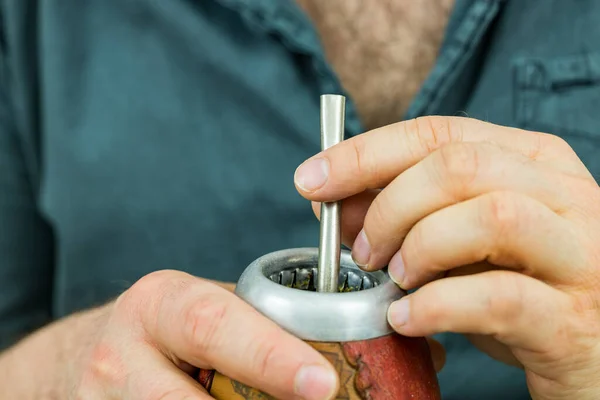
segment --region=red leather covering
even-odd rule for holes
[[[427,342],[424,338],[410,338],[393,334],[383,337],[369,340],[343,343],[342,347],[348,362],[356,367],[355,386],[362,399],[367,400],[440,400],[441,396],[437,378]]]
[[[216,371],[212,370],[200,369],[199,373],[198,374],[198,380],[201,385],[209,392],[210,392],[212,385],[213,378]]]
[[[393,333],[384,337],[361,341],[345,342],[333,347],[337,362],[333,364],[341,375],[342,386],[337,399],[367,400],[441,400],[439,385],[427,341],[423,338],[408,338]],[[270,399],[273,398],[229,379],[219,381],[222,387],[214,388],[215,370],[199,370],[198,381],[218,400],[227,400],[232,396],[236,399]],[[231,391],[231,387],[244,387],[248,392]],[[346,390],[347,385],[354,376],[353,390]],[[331,357],[329,350],[323,353],[322,347],[322,355]],[[225,386],[230,389],[222,391]],[[213,394],[210,389],[216,389]]]

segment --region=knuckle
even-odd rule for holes
[[[90,350],[79,372],[79,378],[76,386],[71,394],[71,398],[78,399],[82,399],[89,398],[89,393],[95,393],[100,388],[109,388],[114,392],[121,392],[127,385],[127,373],[125,364],[121,354],[115,346],[108,341],[104,340],[99,340]]]
[[[124,364],[120,354],[114,346],[104,341],[99,341],[92,349],[88,365],[87,371],[97,380],[108,382],[112,385],[120,385],[124,377]]]
[[[156,271],[144,276],[137,281],[117,299],[116,304],[118,306],[128,307],[131,305],[136,305],[143,299],[147,298],[147,295],[155,292],[157,287],[168,278],[168,271]]]
[[[223,332],[230,312],[231,304],[224,296],[212,293],[201,295],[184,307],[182,315],[183,320],[182,329],[182,339],[187,346],[200,354],[206,354],[209,350],[216,351],[222,344],[224,340],[229,339],[224,337]]]
[[[254,371],[256,371],[259,377],[266,377],[273,376],[274,373],[277,373],[277,361],[280,357],[278,350],[280,348],[281,342],[279,339],[279,334],[275,333],[271,338],[265,338],[257,347],[253,358],[256,363]]]
[[[498,273],[494,280],[494,286],[503,290],[488,290],[486,294],[484,308],[484,315],[488,316],[490,326],[493,334],[501,335],[508,330],[520,319],[523,314],[525,303],[525,294],[522,279],[517,279],[517,275],[512,273]]]
[[[520,206],[516,196],[506,192],[495,192],[482,197],[482,208],[480,212],[481,224],[495,233],[499,240],[506,234],[517,229],[520,219],[521,214],[520,210]]]
[[[532,160],[537,160],[543,153],[543,152],[548,145],[548,143],[545,138],[545,135],[541,134],[534,134],[531,146],[525,155]]]
[[[403,257],[408,258],[406,252],[409,252],[410,258],[414,260],[415,258],[419,261],[416,265],[422,265],[423,257],[428,255],[430,247],[427,240],[427,236],[424,232],[426,228],[427,221],[421,220],[420,222],[414,225],[407,235],[405,241],[405,247],[401,250],[403,252]]]
[[[477,177],[480,169],[480,159],[479,150],[477,146],[471,144],[461,143],[456,143],[442,147],[437,151],[432,164],[434,177],[437,177],[439,186],[447,192],[453,197],[457,197],[464,196],[469,187]]]
[[[160,270],[148,274],[141,278],[136,282],[116,300],[114,309],[118,316],[123,316],[138,322],[137,317],[146,326],[155,322],[154,320],[148,320],[146,317],[157,318],[164,305],[165,300],[174,298],[176,294],[181,294],[191,286],[193,281],[188,274],[179,271],[165,270]]]
[[[355,173],[352,177],[353,180],[356,176],[361,177],[361,182],[377,182],[380,180],[381,174],[376,167],[381,163],[373,162],[369,159],[370,155],[368,147],[368,143],[363,136],[358,136],[348,141],[351,145],[354,155],[354,164],[356,169]],[[364,185],[361,189],[369,189],[368,185]]]
[[[564,139],[556,135],[548,134],[538,134],[539,139],[540,145],[539,144],[540,149],[547,148],[555,148],[561,151],[572,152],[573,150],[569,143]]]
[[[434,241],[432,241],[432,236],[426,233],[435,231],[435,227],[432,231],[429,225],[429,220],[425,219],[414,225],[407,235],[402,249],[404,261],[409,260],[411,262],[406,262],[405,279],[412,279],[416,277],[422,278],[426,274],[430,274],[439,272],[439,268],[435,261],[434,250],[436,246]],[[412,269],[409,265],[413,265]]]
[[[131,292],[142,295],[147,295],[148,293],[155,294],[157,293],[162,294],[170,291],[175,288],[182,288],[188,285],[189,279],[189,275],[179,271],[169,270],[158,270],[150,273],[142,277],[134,284],[130,290]]]
[[[364,228],[370,243],[375,248],[381,248],[385,247],[390,243],[398,243],[403,240],[406,234],[406,228],[397,222],[401,220],[397,204],[392,197],[384,190],[374,200],[368,210],[364,222]]]
[[[384,192],[381,192],[375,199],[372,203],[369,209],[365,218],[365,226],[370,225],[374,227],[379,227],[383,226],[389,220],[390,210],[386,205],[386,197]]]
[[[461,135],[460,127],[453,118],[437,116],[425,116],[414,119],[414,133],[420,148],[425,150],[428,154],[442,147],[447,144],[460,140]]]
[[[574,161],[580,158],[570,144],[564,139],[559,136],[547,133],[535,132],[536,136],[533,152],[535,157],[530,157],[534,159],[543,155],[558,156],[564,159]]]

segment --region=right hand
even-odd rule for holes
[[[279,398],[290,399],[329,399],[334,397],[339,385],[337,375],[331,364],[309,345],[287,333],[232,293],[214,283],[180,272],[167,270],[152,273],[141,279],[105,309],[101,316],[100,328],[91,338],[71,376],[71,399],[191,400],[212,399],[191,374],[196,368],[215,369],[227,376]]]

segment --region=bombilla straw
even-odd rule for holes
[[[341,201],[336,202],[322,202],[321,207],[320,230],[317,289],[318,292],[337,292],[338,288],[340,268],[341,236]],[[345,102],[345,97],[340,95],[321,95],[321,149],[325,150],[341,142],[344,136]]]

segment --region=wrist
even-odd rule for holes
[[[53,399],[67,399],[72,391],[79,372],[78,365],[87,355],[108,316],[108,306],[103,306],[92,310],[76,314],[51,324],[30,335],[0,355],[0,398],[16,398],[24,400],[44,398]]]

